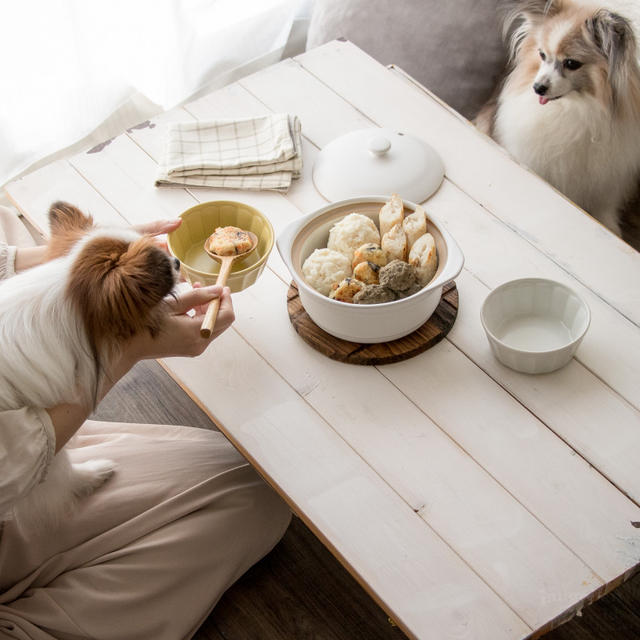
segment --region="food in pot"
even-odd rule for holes
[[[305,261],[302,268],[305,281],[320,293],[338,301],[371,304],[388,302],[413,295],[430,282],[436,273],[438,262],[434,238],[427,231],[426,212],[419,205],[414,212],[404,217],[403,201],[395,194],[381,209],[379,216],[380,229],[386,229],[381,240],[378,228],[370,217],[356,213],[350,213],[332,226],[329,233],[328,247],[315,250]]]
[[[391,261],[395,259],[405,260],[408,252],[407,247],[407,239],[402,224],[395,224],[382,238],[381,245],[387,256],[388,261]]]
[[[425,233],[414,242],[409,255],[409,264],[413,265],[416,269],[418,281],[423,287],[431,281],[436,272],[438,264],[438,260],[434,238],[430,233]]]
[[[364,244],[369,243],[380,244],[380,235],[378,229],[373,221],[368,217],[364,215],[356,213],[350,213],[341,220],[333,225],[329,233],[328,248],[343,254],[348,258],[350,265],[353,259],[355,251]]]
[[[367,285],[353,297],[353,302],[357,304],[372,304],[390,302],[396,299],[395,293],[383,285],[377,284],[373,284],[371,285]]]
[[[416,269],[415,267],[401,260],[394,260],[380,269],[379,276],[379,283],[397,293],[405,291],[418,284]]]
[[[424,209],[418,205],[413,213],[405,217],[402,224],[407,240],[407,244],[409,251],[418,238],[427,232],[426,214]]]
[[[423,288],[420,284],[416,282],[415,284],[410,287],[406,290],[402,291],[397,291],[395,292],[398,299],[406,298],[418,292]]]
[[[353,276],[355,278],[366,284],[379,284],[379,274],[380,266],[371,262],[361,262],[354,267]]]
[[[352,267],[355,268],[360,262],[370,262],[380,266],[383,266],[387,264],[387,256],[385,251],[381,248],[379,244],[373,243],[367,243],[356,249],[352,262]]]
[[[366,286],[364,283],[354,278],[346,278],[338,284],[336,284],[330,293],[329,297],[336,300],[349,303],[353,302],[353,297]]]
[[[379,213],[379,223],[381,236],[383,236],[393,228],[397,224],[402,224],[404,216],[403,202],[398,194],[392,194],[391,200],[382,207]]]
[[[326,248],[316,249],[305,261],[302,267],[303,274],[306,282],[312,287],[322,294],[326,296],[330,294],[333,285],[339,283],[343,280],[351,275],[351,267],[350,260],[342,253]]]
[[[252,242],[248,232],[237,227],[233,226],[217,227],[214,232],[208,239],[208,247],[211,252],[217,255],[222,256],[238,255],[249,251],[252,247]]]

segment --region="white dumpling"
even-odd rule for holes
[[[425,233],[417,239],[410,250],[408,262],[415,267],[419,282],[423,287],[433,278],[436,272],[438,264],[438,260],[434,237],[429,233]]]
[[[349,214],[333,225],[329,232],[329,236],[327,248],[341,253],[347,257],[351,264],[355,250],[365,244],[369,243],[380,244],[380,234],[373,220],[367,216],[353,212]]]
[[[404,216],[403,202],[398,194],[392,194],[390,201],[382,207],[379,213],[379,224],[381,237],[387,233],[397,224],[402,224]]]
[[[316,249],[305,261],[302,267],[303,274],[306,282],[312,287],[325,296],[329,295],[332,289],[333,285],[339,283],[351,275],[351,267],[349,259],[342,253],[326,248]]]
[[[388,263],[395,259],[396,259],[405,261],[407,256],[407,241],[405,233],[401,224],[395,224],[382,238],[381,245],[386,254]]]
[[[424,209],[418,205],[413,213],[404,218],[403,223],[403,228],[407,237],[407,243],[410,250],[413,246],[416,240],[427,232],[426,214]]]

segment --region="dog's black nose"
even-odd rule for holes
[[[548,88],[549,87],[545,85],[540,83],[536,83],[532,86],[536,94],[543,96],[547,92]]]
[[[179,259],[174,257],[173,261],[174,267],[177,270],[179,270],[180,266],[180,261]]]

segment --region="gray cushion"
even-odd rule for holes
[[[340,37],[347,38],[383,64],[396,64],[469,119],[473,117],[492,93],[504,69],[505,52],[496,11],[497,0],[373,0],[315,0],[307,42],[308,49]]]

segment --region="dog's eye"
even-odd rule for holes
[[[539,53],[540,57],[544,62],[546,59],[546,54],[542,51],[540,49]]]
[[[574,59],[565,59],[563,62],[564,69],[565,68],[569,70],[577,70],[584,64]]]

